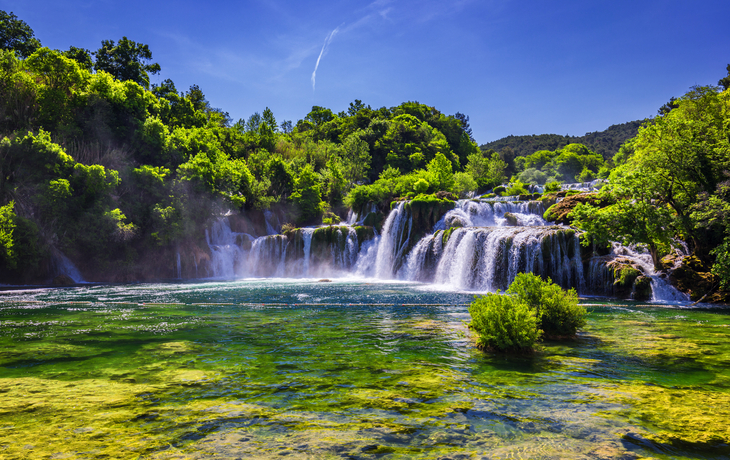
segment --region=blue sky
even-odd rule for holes
[[[303,119],[314,104],[343,111],[357,98],[375,108],[413,100],[433,106],[447,114],[462,112],[469,116],[475,139],[481,144],[509,135],[553,133],[576,135],[602,130],[611,125],[651,116],[672,96],[681,96],[693,85],[717,84],[730,60],[730,1],[617,0],[547,1],[433,1],[429,0],[323,1],[149,1],[0,0],[0,9],[11,11],[28,23],[45,46],[63,50],[72,45],[97,50],[103,39],[117,40],[123,36],[148,45],[163,71],[150,81],[173,80],[179,91],[197,83],[213,106],[228,111],[235,121],[270,106],[278,121]]]

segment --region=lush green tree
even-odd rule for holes
[[[725,171],[730,170],[730,141],[727,135],[727,128],[730,117],[730,91],[720,92],[710,87],[697,87],[680,99],[678,107],[667,114],[656,118],[642,128],[633,143],[633,155],[611,174],[609,184],[600,192],[614,203],[602,209],[580,204],[573,212],[576,224],[600,240],[616,239],[626,243],[642,243],[648,245],[657,266],[662,252],[667,251],[673,238],[680,238],[688,242],[699,255],[706,256],[713,245],[713,238],[699,223],[697,214],[693,214],[694,205],[703,194],[716,195]]]
[[[304,223],[316,221],[323,213],[326,205],[322,198],[321,187],[319,179],[316,172],[309,163],[300,170],[294,186],[294,191],[291,196],[292,201],[297,205],[297,223]]]
[[[469,311],[471,318],[470,327],[477,334],[477,344],[480,348],[504,352],[516,351],[521,352],[527,352],[532,351],[541,334],[537,312],[519,298],[512,296],[489,293],[485,296],[476,298],[469,307]]]
[[[465,170],[473,179],[477,184],[480,189],[487,189],[492,188],[502,183],[506,180],[505,172],[507,165],[497,153],[492,152],[491,156],[486,157],[480,152],[470,154],[467,158],[467,162]]]
[[[343,164],[343,174],[348,181],[350,186],[364,179],[370,167],[371,159],[368,145],[356,132],[345,140],[341,153]]]
[[[512,295],[535,311],[538,319],[540,328],[547,337],[570,337],[575,335],[578,329],[584,326],[586,322],[585,317],[587,313],[584,307],[578,305],[578,296],[575,289],[564,290],[548,278],[544,281],[537,275],[530,273],[518,273],[506,292],[508,295]]]
[[[149,88],[150,79],[148,75],[160,73],[161,67],[156,63],[149,63],[152,59],[152,54],[147,45],[135,42],[124,36],[117,44],[112,40],[103,40],[101,48],[93,53],[96,59],[94,66],[95,71],[105,71],[121,81],[131,80],[145,88]]]
[[[454,185],[453,192],[460,196],[465,197],[470,192],[474,192],[479,188],[477,183],[469,173],[463,172],[458,172],[454,174]]]
[[[557,152],[558,153],[546,167],[551,168],[561,176],[564,181],[568,182],[579,181],[578,176],[586,169],[595,174],[604,163],[603,158],[599,155],[593,154],[588,148],[581,144],[569,144]]]
[[[17,18],[17,16],[11,12],[10,13],[0,10],[0,48],[2,49],[15,51],[20,57],[26,58],[35,52],[41,45],[39,40],[34,36],[34,32],[27,23]]]
[[[13,200],[7,204],[0,207],[0,261],[6,266],[10,268],[15,268],[16,264],[16,255],[14,251],[14,241],[13,234],[16,226],[15,221],[14,204]]]
[[[68,58],[73,60],[77,62],[81,68],[87,70],[85,71],[91,72],[94,64],[91,53],[88,49],[80,48],[74,46],[69,47],[71,48],[61,53]]]
[[[434,158],[434,159],[429,162],[427,169],[432,180],[429,182],[439,190],[450,191],[454,188],[454,179],[452,167],[452,163],[442,153],[437,153]]]

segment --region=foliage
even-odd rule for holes
[[[7,205],[0,207],[0,259],[6,267],[15,268],[16,264],[16,255],[14,251],[14,243],[13,234],[16,226],[15,223],[14,202],[10,201]]]
[[[34,37],[34,32],[27,23],[17,18],[15,14],[0,10],[0,48],[6,50],[13,50],[22,58],[26,58],[35,52],[41,45],[39,40]]]
[[[588,133],[582,136],[565,136],[554,134],[531,135],[521,136],[510,136],[479,146],[482,151],[494,150],[501,153],[510,148],[511,154],[518,158],[530,155],[541,150],[556,151],[571,143],[583,144],[589,149],[607,160],[613,157],[623,143],[635,136],[644,121],[639,120],[621,124],[613,125],[604,131]]]
[[[325,210],[326,205],[322,198],[318,177],[311,165],[307,164],[300,172],[298,177],[294,186],[294,191],[291,196],[292,200],[297,206],[297,222],[301,224],[311,222],[317,219]]]
[[[575,289],[564,290],[548,278],[545,282],[539,276],[529,273],[519,273],[505,293],[512,295],[535,311],[542,331],[548,337],[574,336],[578,328],[585,326],[586,309],[578,305],[578,297]]]
[[[503,196],[515,196],[527,194],[528,192],[524,184],[518,180],[514,182],[511,182],[507,188],[502,193]]]
[[[724,172],[730,169],[730,142],[727,136],[727,127],[730,120],[730,91],[721,92],[711,87],[696,87],[679,100],[677,108],[642,127],[631,145],[631,155],[610,176],[609,184],[600,191],[616,203],[601,209],[586,205],[578,206],[573,212],[576,218],[575,224],[586,230],[589,237],[604,241],[615,238],[625,243],[642,243],[648,246],[658,268],[661,253],[668,251],[674,238],[680,238],[688,242],[701,257],[707,257],[709,250],[717,244],[723,231],[723,225],[709,218],[707,214],[700,211],[702,207],[712,208],[712,204],[726,200],[721,184]]]
[[[489,189],[502,183],[506,180],[505,172],[507,165],[498,154],[492,152],[491,156],[485,156],[480,152],[468,155],[465,171],[476,182],[478,189]]]
[[[543,281],[539,276],[529,273],[519,273],[504,295],[490,293],[485,296],[476,298],[468,308],[472,319],[470,326],[477,333],[479,346],[500,351],[528,351],[532,349],[536,341],[543,336],[554,338],[574,336],[578,328],[585,326],[586,309],[578,305],[577,293],[572,289],[565,291],[549,279]]]
[[[153,58],[148,45],[135,42],[125,36],[116,43],[112,40],[103,40],[101,48],[94,52],[95,59],[94,69],[98,71],[104,71],[121,81],[132,80],[145,88],[149,88],[149,74],[158,74],[161,69],[158,63],[146,63]]]
[[[491,349],[499,351],[531,351],[541,335],[538,325],[536,311],[516,297],[507,295],[489,293],[485,296],[477,297],[468,308],[471,316],[470,327],[477,333],[477,343],[480,348]]]

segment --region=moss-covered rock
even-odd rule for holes
[[[436,195],[422,195],[417,196],[406,205],[412,216],[414,229],[429,231],[441,218],[444,214],[455,207],[455,201],[444,198],[440,198]]]
[[[363,221],[363,225],[365,226],[377,228],[379,232],[380,231],[384,222],[385,218],[383,213],[378,211],[379,212],[371,212],[367,214]]]
[[[506,220],[508,225],[511,226],[518,226],[518,223],[517,216],[512,213],[508,212],[504,213],[504,217]]]
[[[358,226],[354,227],[356,232],[358,241],[358,245],[360,246],[366,241],[373,239],[375,235],[375,230],[373,226],[368,226],[364,225],[362,226]]]
[[[642,275],[637,277],[634,282],[632,297],[635,300],[640,301],[651,300],[653,293],[651,285],[651,279],[648,277]]]
[[[720,302],[725,303],[730,302],[730,292],[717,290],[718,279],[702,261],[697,256],[683,256],[681,263],[675,268],[670,270],[669,277],[670,282],[679,290],[689,295],[691,300],[696,301],[708,294],[710,294],[702,301],[707,302]],[[666,256],[661,262],[674,265],[677,262]]]
[[[632,297],[637,279],[641,277],[644,278],[642,271],[630,260],[625,258],[618,258],[609,262],[607,266],[611,273],[613,278],[613,294],[617,297],[628,299]],[[640,289],[644,290],[643,285],[644,281],[641,281],[642,285]],[[649,297],[652,297],[650,292]],[[650,282],[649,289],[651,289]]]
[[[573,222],[570,215],[573,210],[579,203],[586,204],[590,204],[594,206],[603,207],[610,205],[612,203],[605,198],[600,198],[597,192],[579,193],[572,195],[566,194],[562,200],[550,206],[543,215],[544,219],[550,222],[554,222],[558,224],[569,225]]]

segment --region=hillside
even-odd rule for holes
[[[607,130],[588,133],[582,136],[566,136],[554,134],[548,134],[515,136],[511,135],[495,141],[484,144],[480,146],[481,151],[492,150],[499,152],[508,147],[512,149],[515,157],[529,155],[539,150],[547,150],[554,151],[572,143],[582,143],[595,153],[599,154],[606,160],[612,158],[619,148],[626,140],[635,137],[644,120],[638,120],[610,126]]]

